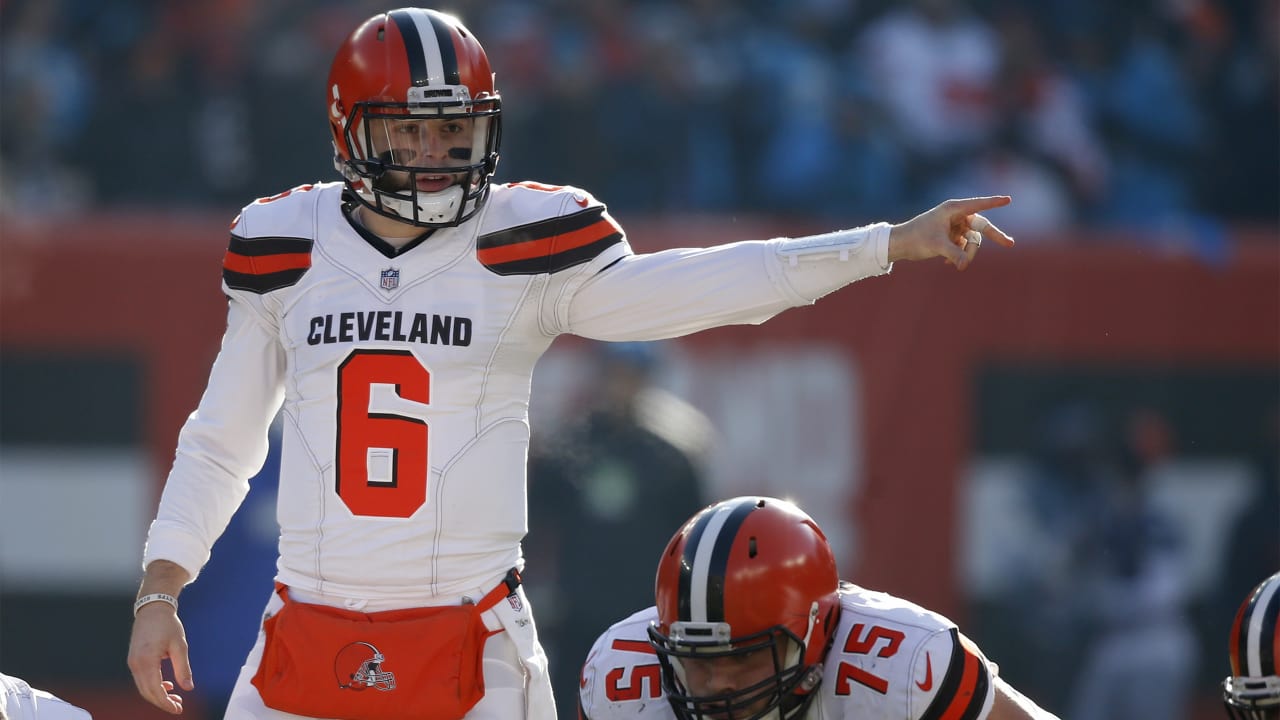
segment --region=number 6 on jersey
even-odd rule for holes
[[[430,399],[430,374],[411,352],[399,350],[354,350],[338,369],[337,450],[338,460],[335,477],[335,491],[353,514],[364,516],[408,518],[426,502],[428,426],[424,420],[392,413],[372,413],[370,403],[375,385],[392,385],[397,397],[426,405]]]

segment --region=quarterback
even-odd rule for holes
[[[908,601],[840,581],[830,546],[816,522],[790,502],[766,497],[740,497],[711,505],[694,516],[676,533],[661,556],[656,579],[656,605],[614,624],[594,643],[580,677],[580,720],[846,720],[1017,720],[1054,718],[1000,679],[993,664],[947,619]]]
[[[276,587],[263,589],[265,619],[229,702],[227,718],[337,718],[363,720],[555,717],[546,663],[520,582],[522,538],[526,531],[525,471],[531,377],[536,360],[561,333],[612,341],[665,339],[727,324],[760,323],[791,307],[805,305],[858,279],[889,273],[894,261],[940,257],[963,271],[986,239],[1008,247],[1014,242],[979,213],[1009,203],[1005,196],[948,201],[899,225],[884,223],[823,234],[636,255],[603,202],[578,187],[495,181],[503,113],[490,64],[478,40],[456,18],[431,10],[405,7],[376,15],[361,24],[338,49],[322,94],[342,181],[302,185],[246,205],[231,227],[220,288],[229,300],[227,328],[200,403],[181,430],[174,462],[147,538],[128,661],[140,695],[164,711],[182,712],[180,689],[194,687],[177,600],[181,589],[196,578],[266,455],[268,426],[278,414],[283,425]]]

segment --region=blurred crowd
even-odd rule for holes
[[[505,135],[498,179],[569,183],[589,189],[619,213],[754,212],[852,222],[899,217],[946,196],[1013,192],[1018,201],[1000,216],[1012,234],[1036,237],[1067,226],[1186,233],[1211,240],[1224,224],[1275,224],[1280,213],[1280,1],[1262,0],[445,0],[436,7],[457,13],[484,42],[504,98]],[[304,182],[335,179],[324,110],[324,82],[333,51],[361,19],[391,6],[366,0],[8,0],[0,4],[0,102],[6,110],[0,130],[0,208],[10,212],[67,213],[109,206],[232,207]]]

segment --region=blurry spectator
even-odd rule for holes
[[[0,125],[0,209],[28,212],[63,212],[82,209],[90,200],[90,189],[82,172],[73,163],[74,148],[82,133],[95,98],[95,86],[85,64],[92,61],[69,43],[68,20],[61,0],[29,0],[4,8],[3,46],[0,50],[0,103],[5,109],[5,119]]]
[[[332,176],[331,140],[325,128],[299,122],[296,112],[268,112],[269,108],[312,108],[323,99],[327,71],[333,51],[357,22],[386,8],[382,2],[331,0],[272,0],[255,4],[251,22],[238,43],[253,68],[243,74],[243,86],[238,93],[223,91],[224,104],[206,106],[210,123],[206,125],[206,150],[217,150],[219,135],[238,138],[245,144],[234,150],[219,174],[225,181],[225,193],[234,191],[237,198],[270,195],[305,180],[321,180]],[[270,158],[271,162],[260,162],[259,158]],[[244,192],[233,190],[238,184]],[[250,172],[241,176],[247,166]]]
[[[690,115],[686,186],[672,204],[672,210],[729,210],[743,206],[744,194],[740,179],[747,176],[746,165],[754,155],[755,142],[745,110],[752,103],[751,90],[754,84],[747,67],[746,49],[743,40],[755,23],[736,0],[694,0],[689,3],[688,33],[682,54],[686,96],[684,108]]]
[[[1034,687],[1027,692],[1043,692],[1051,706],[1065,706],[1071,697],[1063,678],[1069,678],[1079,660],[1079,631],[1073,613],[1077,582],[1074,551],[1092,531],[1091,514],[1099,504],[1098,496],[1110,481],[1113,470],[1107,450],[1107,433],[1101,412],[1092,400],[1073,399],[1050,406],[1041,421],[1026,487],[1026,512],[1051,542],[1013,549],[1021,582],[1009,585],[1009,593],[995,602],[1009,619],[1005,631],[1014,653],[1008,661],[1008,672],[1029,674],[1024,684]]]
[[[1076,589],[1077,600],[1094,636],[1073,689],[1074,701],[1068,716],[1073,720],[1117,720],[1144,717],[1178,720],[1187,716],[1196,665],[1196,642],[1188,614],[1191,587],[1180,531],[1172,519],[1160,513],[1152,502],[1148,487],[1152,470],[1172,454],[1172,440],[1166,420],[1155,412],[1140,410],[1129,416],[1123,461],[1100,497],[1103,503],[1092,515],[1095,525],[1078,549],[1083,571]]]
[[[478,14],[477,20],[484,18],[488,27],[475,27],[474,31],[485,39],[492,65],[504,69],[497,82],[504,99],[504,123],[501,161],[497,169],[497,176],[510,179],[535,176],[561,182],[568,178],[558,161],[558,128],[563,124],[552,97],[556,72],[552,20],[545,4],[508,0],[494,5],[489,13]],[[464,22],[471,23],[472,17],[462,17]]]
[[[528,589],[543,609],[540,634],[545,640],[558,707],[575,707],[580,665],[597,635],[612,623],[617,606],[641,606],[652,599],[653,575],[645,570],[686,517],[705,505],[703,462],[713,434],[708,420],[695,408],[651,384],[660,360],[660,349],[653,343],[603,343],[593,345],[594,374],[582,387],[590,396],[582,417],[533,447],[530,460],[529,533],[524,542]]]
[[[937,170],[960,159],[989,141],[997,116],[994,97],[1001,52],[999,41],[989,24],[972,12],[966,0],[911,0],[873,20],[855,40],[854,50],[857,63],[866,70],[874,96],[883,104],[898,135],[898,141],[911,160],[910,176],[914,182],[930,180]]]
[[[501,179],[531,175],[589,185],[619,212],[766,212],[846,218],[851,222],[936,200],[944,176],[972,159],[1027,180],[1017,208],[1059,207],[1047,200],[1064,190],[1071,224],[1121,226],[1137,238],[1220,256],[1229,237],[1216,222],[1240,219],[1276,225],[1280,180],[1280,4],[1273,0],[1140,0],[1136,2],[993,0],[763,0],[741,1],[539,0],[532,2],[456,0],[446,7],[491,38],[509,108]],[[76,209],[102,204],[207,206],[278,190],[282,178],[321,178],[330,172],[323,135],[298,129],[296,110],[321,101],[328,51],[352,22],[384,7],[375,0],[203,0],[185,3],[14,0],[0,5],[0,101],[10,111],[0,129],[0,207]],[[814,187],[815,167],[831,184]],[[1059,226],[1056,216],[1033,227]]]
[[[812,201],[817,178],[829,179],[839,163],[835,102],[839,96],[835,86],[834,62],[823,42],[822,15],[811,15],[808,4],[797,4],[775,13],[774,22],[759,26],[749,36],[746,55],[750,60],[747,70],[759,101],[751,104],[749,118],[759,143],[749,154],[751,181],[747,198],[751,206],[765,212],[792,214]],[[841,187],[842,198],[856,195],[851,188]]]
[[[953,172],[941,176],[941,181],[930,185],[933,197],[951,197],[962,188],[981,194],[997,194],[1000,187],[1016,187],[1018,195],[1017,207],[1009,206],[1000,213],[1001,227],[1022,240],[1067,232],[1075,221],[1071,194],[1061,174],[1055,171],[1039,154],[1031,152],[1015,127],[1007,126],[965,162],[958,164]]]
[[[1260,450],[1253,462],[1255,470],[1255,483],[1253,492],[1232,527],[1226,546],[1227,550],[1217,596],[1212,599],[1217,611],[1213,614],[1222,626],[1228,623],[1234,612],[1234,608],[1258,577],[1273,573],[1280,565],[1280,406],[1273,406],[1262,421]]]
[[[1097,217],[1103,223],[1132,227],[1144,227],[1186,217],[1192,208],[1191,171],[1202,143],[1205,122],[1168,34],[1173,30],[1166,20],[1139,6],[1119,3],[1109,6],[1109,16],[1099,20],[1099,25],[1075,37],[1074,59],[1082,80],[1092,97],[1112,160],[1111,178]]]
[[[158,14],[142,20],[144,24],[135,43],[122,51],[118,67],[109,69],[112,92],[110,100],[95,104],[91,122],[92,138],[86,142],[82,155],[91,161],[96,196],[105,204],[141,205],[208,202],[199,173],[197,156],[192,137],[197,108],[190,97],[194,82],[190,68],[190,56],[181,38],[164,25]]]
[[[1000,4],[995,14],[995,24],[1004,51],[997,90],[997,102],[1002,117],[1012,118],[1017,135],[1026,145],[1019,151],[1059,173],[1074,209],[1100,201],[1107,186],[1108,160],[1083,90],[1063,67],[1062,61],[1053,55],[1054,39],[1030,8],[1014,0],[1009,0]]]
[[[689,130],[692,124],[704,120],[688,111],[683,39],[688,27],[686,16],[674,8],[661,12],[638,6],[627,9],[622,2],[615,8],[597,7],[600,0],[589,0],[597,25],[594,35],[611,44],[608,76],[602,78],[594,93],[593,127],[583,129],[608,150],[590,159],[599,177],[599,189],[594,191],[616,211],[658,211],[665,208],[674,188],[680,187],[688,174],[688,159],[693,151]]]
[[[1280,31],[1280,1],[1235,0],[1221,3],[1202,2],[1185,4],[1197,12],[1190,13],[1186,20],[1207,57],[1199,82],[1202,89],[1201,105],[1210,112],[1208,147],[1195,174],[1206,209],[1225,217],[1265,222],[1274,225],[1280,217]]]

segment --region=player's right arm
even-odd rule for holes
[[[277,314],[267,289],[242,288],[244,277],[228,275],[235,266],[236,250],[246,244],[248,207],[237,226],[224,267],[224,291],[229,299],[227,328],[198,408],[186,421],[180,433],[174,463],[166,481],[155,520],[151,524],[143,557],[144,578],[137,597],[158,593],[177,598],[183,587],[194,580],[208,559],[211,548],[247,494],[249,478],[261,468],[268,451],[267,430],[282,401],[286,356],[279,340]],[[182,713],[182,699],[172,682],[163,680],[162,662],[169,660],[178,686],[189,691],[193,686],[183,625],[171,604],[157,601],[138,607],[132,632],[128,663],[141,696],[167,713]]]
[[[163,601],[154,601],[141,606],[137,612],[131,636],[128,663],[139,693],[147,701],[167,712],[178,714],[183,711],[182,696],[176,693],[175,683],[162,678],[161,660],[168,659],[172,665],[177,686],[189,691],[194,688],[184,628],[175,608]],[[156,593],[176,598],[192,576],[180,566],[167,560],[157,560],[148,565],[138,593],[139,598]]]

